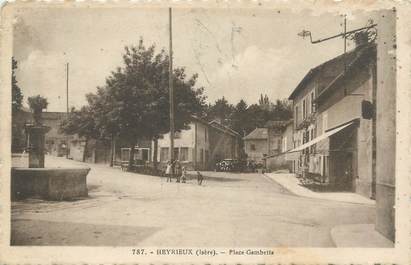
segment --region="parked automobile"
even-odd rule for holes
[[[241,161],[236,159],[225,159],[221,161],[217,163],[216,162],[216,166],[215,170],[217,171],[230,172],[241,172],[244,170],[245,166],[245,161]]]

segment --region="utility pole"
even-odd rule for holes
[[[69,64],[67,61],[66,66],[66,106],[67,118],[69,114]],[[69,156],[69,138],[67,135],[66,140],[66,158],[70,157]]]
[[[169,90],[170,112],[170,161],[174,161],[174,101],[173,80],[173,60],[172,39],[172,9],[170,6],[169,11]]]
[[[344,44],[344,55],[346,52],[346,46],[347,38],[346,33],[347,35],[346,26],[346,15],[344,15],[344,30],[343,34]]]

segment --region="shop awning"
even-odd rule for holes
[[[303,150],[323,140],[340,131],[354,123],[354,121],[351,121],[351,122],[344,124],[338,127],[337,127],[325,132],[321,135],[308,142],[293,149],[287,152],[289,153],[298,152]]]

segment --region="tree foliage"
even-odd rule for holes
[[[208,120],[212,120],[216,119],[220,121],[222,124],[227,125],[231,125],[231,121],[230,121],[232,113],[236,110],[235,109],[233,105],[228,103],[224,96],[220,99],[217,99],[214,104],[210,104],[208,105],[207,114],[207,118]]]
[[[111,73],[106,79],[106,85],[97,88],[97,93],[87,95],[87,105],[79,110],[72,110],[67,120],[62,123],[61,128],[63,132],[70,134],[78,133],[83,136],[97,138],[119,137],[133,147],[138,139],[156,139],[162,134],[169,132],[170,125],[169,110],[170,106],[168,81],[169,77],[169,57],[163,49],[157,54],[154,44],[146,48],[141,38],[138,45],[126,47],[123,56],[123,65]],[[191,115],[202,115],[205,102],[205,98],[202,87],[196,87],[197,74],[187,77],[185,68],[179,67],[174,69],[173,76],[173,81],[175,101],[175,127],[177,131],[187,127],[191,119]]]
[[[207,114],[207,118],[210,120],[217,118],[221,120],[224,125],[227,125],[242,135],[245,135],[249,133],[257,127],[264,127],[268,121],[277,120],[288,120],[292,118],[292,110],[291,103],[289,103],[287,99],[278,100],[274,103],[270,101],[267,95],[261,95],[258,104],[253,104],[249,105],[242,99],[234,106],[228,103],[226,99],[223,97],[217,100],[213,105],[209,105]]]
[[[13,58],[12,59],[12,111],[13,113],[21,109],[23,100],[23,95],[19,86],[18,87],[18,83],[15,72],[17,70],[18,66],[18,65],[17,61]]]

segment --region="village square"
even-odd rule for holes
[[[391,52],[396,40],[389,36],[395,29],[393,10],[353,15],[329,15],[318,18],[337,25],[326,32],[307,14],[283,32],[279,25],[286,14],[256,13],[260,17],[275,24],[275,29],[283,33],[288,42],[274,51],[276,38],[268,39],[257,30],[262,24],[250,13],[244,24],[231,22],[216,12],[175,10],[170,8],[159,11],[162,28],[147,24],[138,31],[129,20],[139,16],[124,13],[124,23],[133,25],[136,36],[127,40],[113,24],[104,24],[104,18],[95,16],[102,26],[91,33],[84,29],[79,39],[67,37],[67,43],[51,38],[50,50],[59,54],[59,74],[45,76],[32,74],[36,66],[28,64],[40,58],[53,69],[57,67],[40,52],[27,54],[17,41],[24,38],[38,26],[39,38],[42,13],[24,13],[16,25],[15,54],[12,59],[12,93],[11,246],[53,246],[260,247],[348,247],[393,248],[395,240],[395,55]],[[48,29],[51,35],[77,36],[69,26]],[[95,44],[96,55],[82,54],[80,47]],[[92,57],[95,65],[82,68],[83,56]],[[65,17],[49,10],[57,24]],[[117,37],[107,40],[102,37],[107,30]],[[87,37],[88,33],[102,42],[93,42]],[[142,14],[147,22],[154,14]],[[298,54],[292,58],[280,57],[284,54]],[[213,15],[227,30],[212,20]],[[81,13],[72,13],[74,17],[84,18]],[[32,37],[33,46],[41,47]]]

